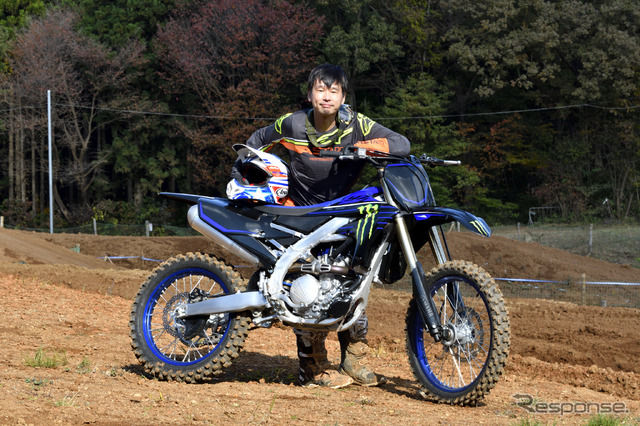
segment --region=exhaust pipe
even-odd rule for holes
[[[197,203],[196,205],[191,206],[188,212],[188,221],[191,227],[205,236],[209,238],[219,245],[245,260],[253,266],[259,266],[259,259],[244,248],[220,232],[216,230],[204,222],[199,216],[199,207]]]

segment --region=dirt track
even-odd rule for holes
[[[370,363],[390,379],[388,385],[372,389],[353,387],[338,391],[300,389],[293,385],[297,364],[292,331],[279,327],[252,330],[242,355],[226,373],[209,383],[195,385],[161,382],[144,377],[129,346],[128,321],[132,298],[155,262],[136,260],[104,261],[97,257],[124,255],[161,259],[189,251],[215,252],[215,246],[202,238],[136,238],[38,234],[0,229],[0,335],[5,343],[0,350],[0,424],[164,423],[241,424],[253,423],[373,424],[461,424],[513,424],[525,419],[542,422],[581,423],[590,417],[578,412],[625,408],[622,417],[632,422],[639,422],[640,396],[640,311],[635,309],[590,307],[542,300],[508,299],[512,332],[512,348],[505,375],[480,407],[450,407],[422,401],[406,360],[403,331],[408,295],[404,292],[375,289],[367,309],[371,326],[369,337],[374,354]],[[501,238],[480,239],[466,233],[449,235],[454,257],[473,260],[494,275],[558,280],[577,279],[584,273],[589,279],[638,282],[639,270],[582,257],[528,243],[521,243]],[[571,414],[533,414],[518,406],[516,395],[529,395],[537,403],[552,403]],[[51,354],[65,354],[67,364],[53,368],[36,368],[25,365],[25,359],[32,358],[40,348]],[[330,356],[337,362],[338,344],[333,335],[328,343]],[[227,254],[226,259],[233,264],[241,263]],[[80,253],[69,250],[79,244]]]

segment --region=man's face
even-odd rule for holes
[[[343,91],[339,83],[335,81],[329,88],[325,83],[318,79],[317,79],[312,89],[308,94],[308,99],[311,103],[314,111],[323,115],[335,115],[345,100],[346,95]]]

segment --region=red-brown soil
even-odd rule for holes
[[[401,291],[375,288],[369,302],[371,366],[389,378],[389,383],[379,388],[350,387],[342,390],[306,389],[293,386],[297,365],[293,332],[281,326],[251,331],[243,353],[228,370],[208,383],[192,385],[159,381],[145,377],[130,347],[128,323],[132,300],[140,284],[158,262],[144,260],[101,260],[105,256],[135,256],[161,260],[192,250],[218,254],[239,267],[243,263],[205,239],[180,237],[154,238],[56,234],[52,235],[0,229],[0,334],[3,344],[0,350],[0,423],[7,424],[351,424],[522,424],[526,421],[565,424],[583,423],[599,409],[624,408],[621,418],[633,423],[640,421],[640,311],[636,309],[588,306],[538,299],[507,299],[511,322],[512,344],[506,371],[499,383],[478,407],[445,406],[421,400],[404,351],[404,317],[410,295]],[[483,239],[467,233],[452,233],[447,236],[454,257],[474,261],[496,277],[579,281],[584,273],[588,280],[640,282],[640,271],[631,267],[603,262],[530,243],[518,242],[498,237]],[[53,368],[31,367],[25,362],[39,352],[66,357],[66,364]],[[533,414],[518,406],[514,395],[530,395],[541,411],[561,407],[565,413]],[[327,344],[333,362],[338,360],[338,343],[333,334]],[[249,268],[238,268],[246,276]]]

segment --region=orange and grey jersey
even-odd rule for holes
[[[379,124],[367,117],[358,113],[340,135],[337,127],[323,133],[317,131],[316,136],[318,142],[335,139],[334,143],[325,148],[317,148],[310,143],[307,133],[306,121],[310,110],[301,110],[281,117],[269,126],[257,130],[248,140],[246,145],[266,151],[279,144],[289,152],[289,196],[295,205],[308,205],[320,203],[345,195],[356,181],[365,163],[361,161],[341,161],[334,157],[319,157],[320,150],[339,150],[349,146],[365,147],[405,157],[409,152],[410,144],[407,138]]]

